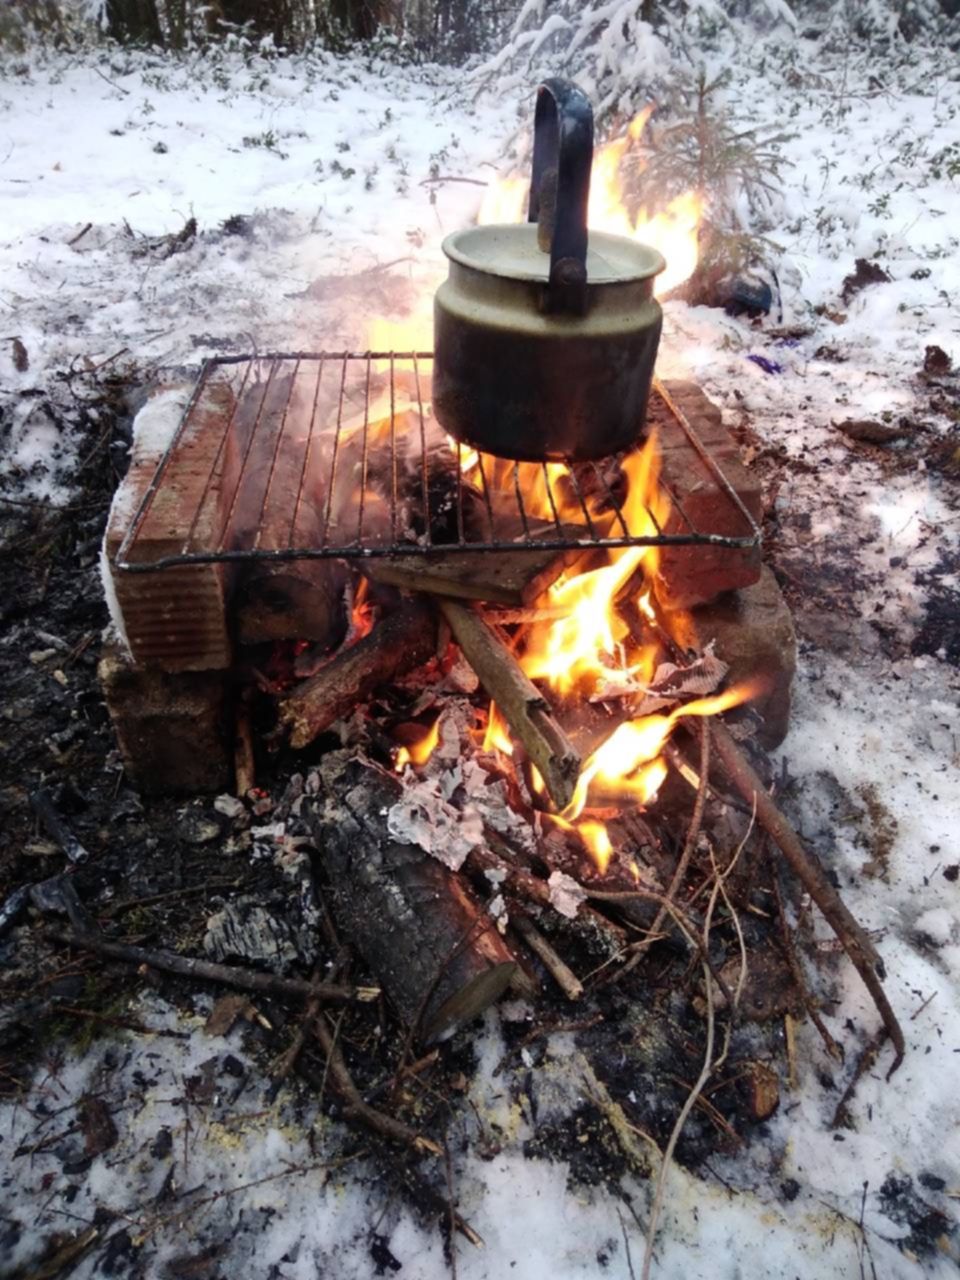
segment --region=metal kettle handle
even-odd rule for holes
[[[552,77],[539,85],[536,101],[532,171],[528,221],[540,223],[541,248],[550,252],[550,273],[545,299],[545,310],[582,314],[586,306],[587,211],[593,150],[593,112],[588,98],[574,82]]]

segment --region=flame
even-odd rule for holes
[[[564,614],[551,623],[529,628],[521,664],[530,679],[544,679],[561,695],[577,689],[592,691],[598,681],[610,675],[611,664],[622,674],[648,680],[652,674],[654,655],[652,648],[632,654],[626,661],[623,646],[629,630],[615,607],[618,596],[642,564],[649,575],[656,567],[656,548],[636,547],[614,553],[608,565],[562,577],[547,591],[546,604]],[[626,524],[637,536],[654,536],[667,518],[666,498],[658,488],[659,456],[656,434],[652,433],[641,450],[631,453],[623,462],[628,487],[623,509]],[[579,507],[572,495],[565,498],[561,486],[551,486],[555,504],[563,506],[559,514],[579,515]],[[594,520],[610,519],[595,511]]]
[[[498,750],[509,756],[513,755],[514,747],[509,735],[506,723],[495,703],[491,702],[489,708],[487,725],[482,745],[482,751],[487,754]]]
[[[439,743],[441,727],[441,716],[437,716],[433,725],[419,740],[400,747],[397,753],[394,766],[397,772],[401,772],[407,764],[422,766],[427,763]]]
[[[588,820],[580,823],[577,829],[587,848],[594,860],[601,874],[605,873],[613,853],[613,847],[606,827],[602,822]]]
[[[434,343],[433,328],[432,291],[426,290],[423,296],[430,305],[425,310],[421,308],[405,318],[397,320],[381,316],[372,317],[367,328],[368,350],[378,352],[432,352]]]
[[[375,607],[370,597],[370,584],[367,578],[360,576],[351,611],[350,632],[354,642],[358,641],[370,633],[374,624]]]
[[[623,161],[641,138],[654,109],[651,105],[642,111],[631,122],[625,134],[602,145],[594,151],[588,212],[588,228],[634,239],[658,250],[666,260],[667,268],[656,280],[656,293],[661,295],[681,284],[693,274],[698,260],[698,235],[703,203],[695,192],[688,192],[671,200],[660,213],[647,217],[639,211],[632,213],[626,204],[622,171]],[[485,192],[478,217],[480,225],[525,221],[529,183],[525,177],[505,176],[496,180]]]
[[[591,755],[582,768],[573,799],[564,814],[570,821],[578,818],[585,807],[589,790],[595,783],[620,795],[629,795],[643,805],[654,799],[667,773],[667,766],[659,755],[678,719],[690,716],[702,717],[716,715],[752,699],[760,690],[760,681],[745,681],[717,695],[701,698],[680,706],[668,714],[656,714],[623,722]]]

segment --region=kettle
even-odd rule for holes
[[[504,458],[532,461],[596,459],[634,446],[642,432],[662,323],[662,310],[653,295],[654,277],[666,267],[660,252],[625,237],[587,230],[587,211],[593,148],[593,112],[585,93],[571,81],[553,78],[538,87],[528,223],[478,226],[448,235],[441,246],[449,261],[449,275],[434,297],[433,410],[441,426],[459,442]]]

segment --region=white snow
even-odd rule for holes
[[[776,241],[782,245],[783,323],[813,330],[794,340],[705,308],[668,303],[659,374],[695,377],[724,407],[728,421],[808,468],[787,470],[776,501],[781,555],[806,586],[825,584],[817,637],[806,623],[791,732],[780,753],[797,781],[805,835],[835,873],[851,910],[876,934],[909,1048],[902,1070],[887,1084],[885,1051],[860,1083],[850,1108],[855,1128],[833,1132],[828,1123],[860,1049],[877,1029],[877,1016],[854,971],[839,961],[825,1021],[849,1053],[838,1068],[808,1023],[798,1033],[798,1078],[762,1140],[712,1165],[716,1181],[672,1171],[654,1274],[664,1278],[781,1275],[801,1278],[955,1276],[957,1237],[919,1262],[895,1243],[907,1230],[885,1212],[879,1188],[890,1174],[911,1178],[919,1194],[955,1223],[960,1170],[960,885],[943,874],[960,861],[957,672],[941,657],[906,657],[931,585],[957,589],[943,553],[957,554],[958,518],[939,477],[923,469],[890,472],[859,454],[830,424],[848,418],[910,415],[935,439],[948,427],[919,377],[927,344],[939,344],[960,364],[960,183],[936,157],[956,141],[960,91],[954,63],[924,51],[898,69],[875,68],[851,49],[829,58],[798,38],[792,46],[738,49],[729,99],[750,123],[773,123],[793,133]],[[120,350],[160,380],[218,350],[305,350],[367,344],[374,315],[429,335],[430,292],[444,271],[439,239],[474,216],[481,188],[443,178],[488,178],[530,88],[470,103],[458,73],[350,59],[186,58],[181,62],[116,51],[108,56],[36,55],[23,75],[7,67],[0,91],[0,312],[4,334],[19,333],[30,369],[16,371],[9,342],[0,342],[0,405],[11,409],[2,471],[27,473],[25,494],[66,501],[77,451],[34,395],[74,361],[104,362]],[[408,1275],[428,1280],[448,1274],[439,1234],[416,1223],[361,1164],[325,1169],[339,1136],[319,1114],[281,1100],[274,1107],[251,1096],[216,1114],[195,1114],[176,1188],[188,1201],[229,1189],[229,1215],[245,1276],[369,1276],[369,1233],[374,1222]],[[480,1125],[497,1125],[498,1153],[485,1159],[479,1127],[460,1135],[453,1164],[460,1211],[487,1241],[483,1252],[459,1243],[461,1280],[611,1275],[626,1280],[641,1258],[650,1183],[626,1183],[641,1226],[614,1196],[569,1189],[565,1167],[524,1157],[531,1118],[507,1102],[493,1071],[503,1052],[497,1013],[490,1013],[478,1044],[482,1064],[469,1088]],[[128,1183],[128,1164],[163,1124],[182,1126],[184,1110],[170,1101],[216,1049],[195,1033],[189,1039],[123,1040],[36,1082],[51,1105],[144,1071],[140,1112],[123,1117],[121,1149],[96,1158],[72,1211],[86,1222],[98,1206],[139,1217],[164,1168],[143,1160],[138,1184]],[[28,1107],[11,1107],[3,1122],[3,1187],[46,1231],[63,1226],[43,1206],[65,1177],[49,1152],[15,1160],[9,1154],[38,1131]],[[885,874],[864,873],[875,839],[832,820],[834,788],[860,803],[873,786],[893,823]],[[158,1268],[200,1244],[205,1210],[180,1212],[155,1229]],[[563,1104],[591,1086],[569,1042],[557,1036],[546,1050]],[[892,278],[842,303],[839,291],[857,256],[879,260]],[[153,402],[139,418],[139,439],[157,449],[175,414]],[[194,215],[200,236],[185,250],[165,258],[144,239],[178,231]],[[199,1023],[145,996],[138,1017],[196,1033]],[[247,214],[243,234],[220,235],[221,221]],[[768,375],[745,357],[763,353],[784,369]],[[902,656],[888,656],[879,627],[900,638]],[[917,1185],[920,1174],[941,1178],[951,1196]],[[834,548],[859,547],[855,574]],[[799,1184],[791,1204],[778,1195],[788,1178]],[[11,1266],[32,1256],[21,1240]],[[227,1047],[243,1061],[239,1030]]]

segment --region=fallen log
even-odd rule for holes
[[[559,810],[565,809],[572,800],[581,764],[579,756],[552,716],[546,699],[523,672],[512,654],[476,611],[454,601],[441,599],[440,607],[464,655],[478,676],[485,690],[525,749],[542,777],[548,793]]]
[[[416,845],[395,840],[389,830],[389,810],[402,797],[402,783],[392,775],[343,751],[327,754],[321,767],[323,794],[312,806],[308,819],[332,886],[332,906],[342,931],[357,947],[405,1024],[422,1043],[429,1044],[481,1012],[504,992],[516,973],[517,963],[480,903],[463,879]]]
[[[289,731],[290,745],[296,749],[305,747],[337,720],[371,695],[378,686],[406,673],[428,661],[435,651],[437,629],[435,616],[428,607],[416,600],[404,603],[378,623],[369,634],[352,646],[337,653],[314,675],[294,688],[280,704],[279,728]]]

